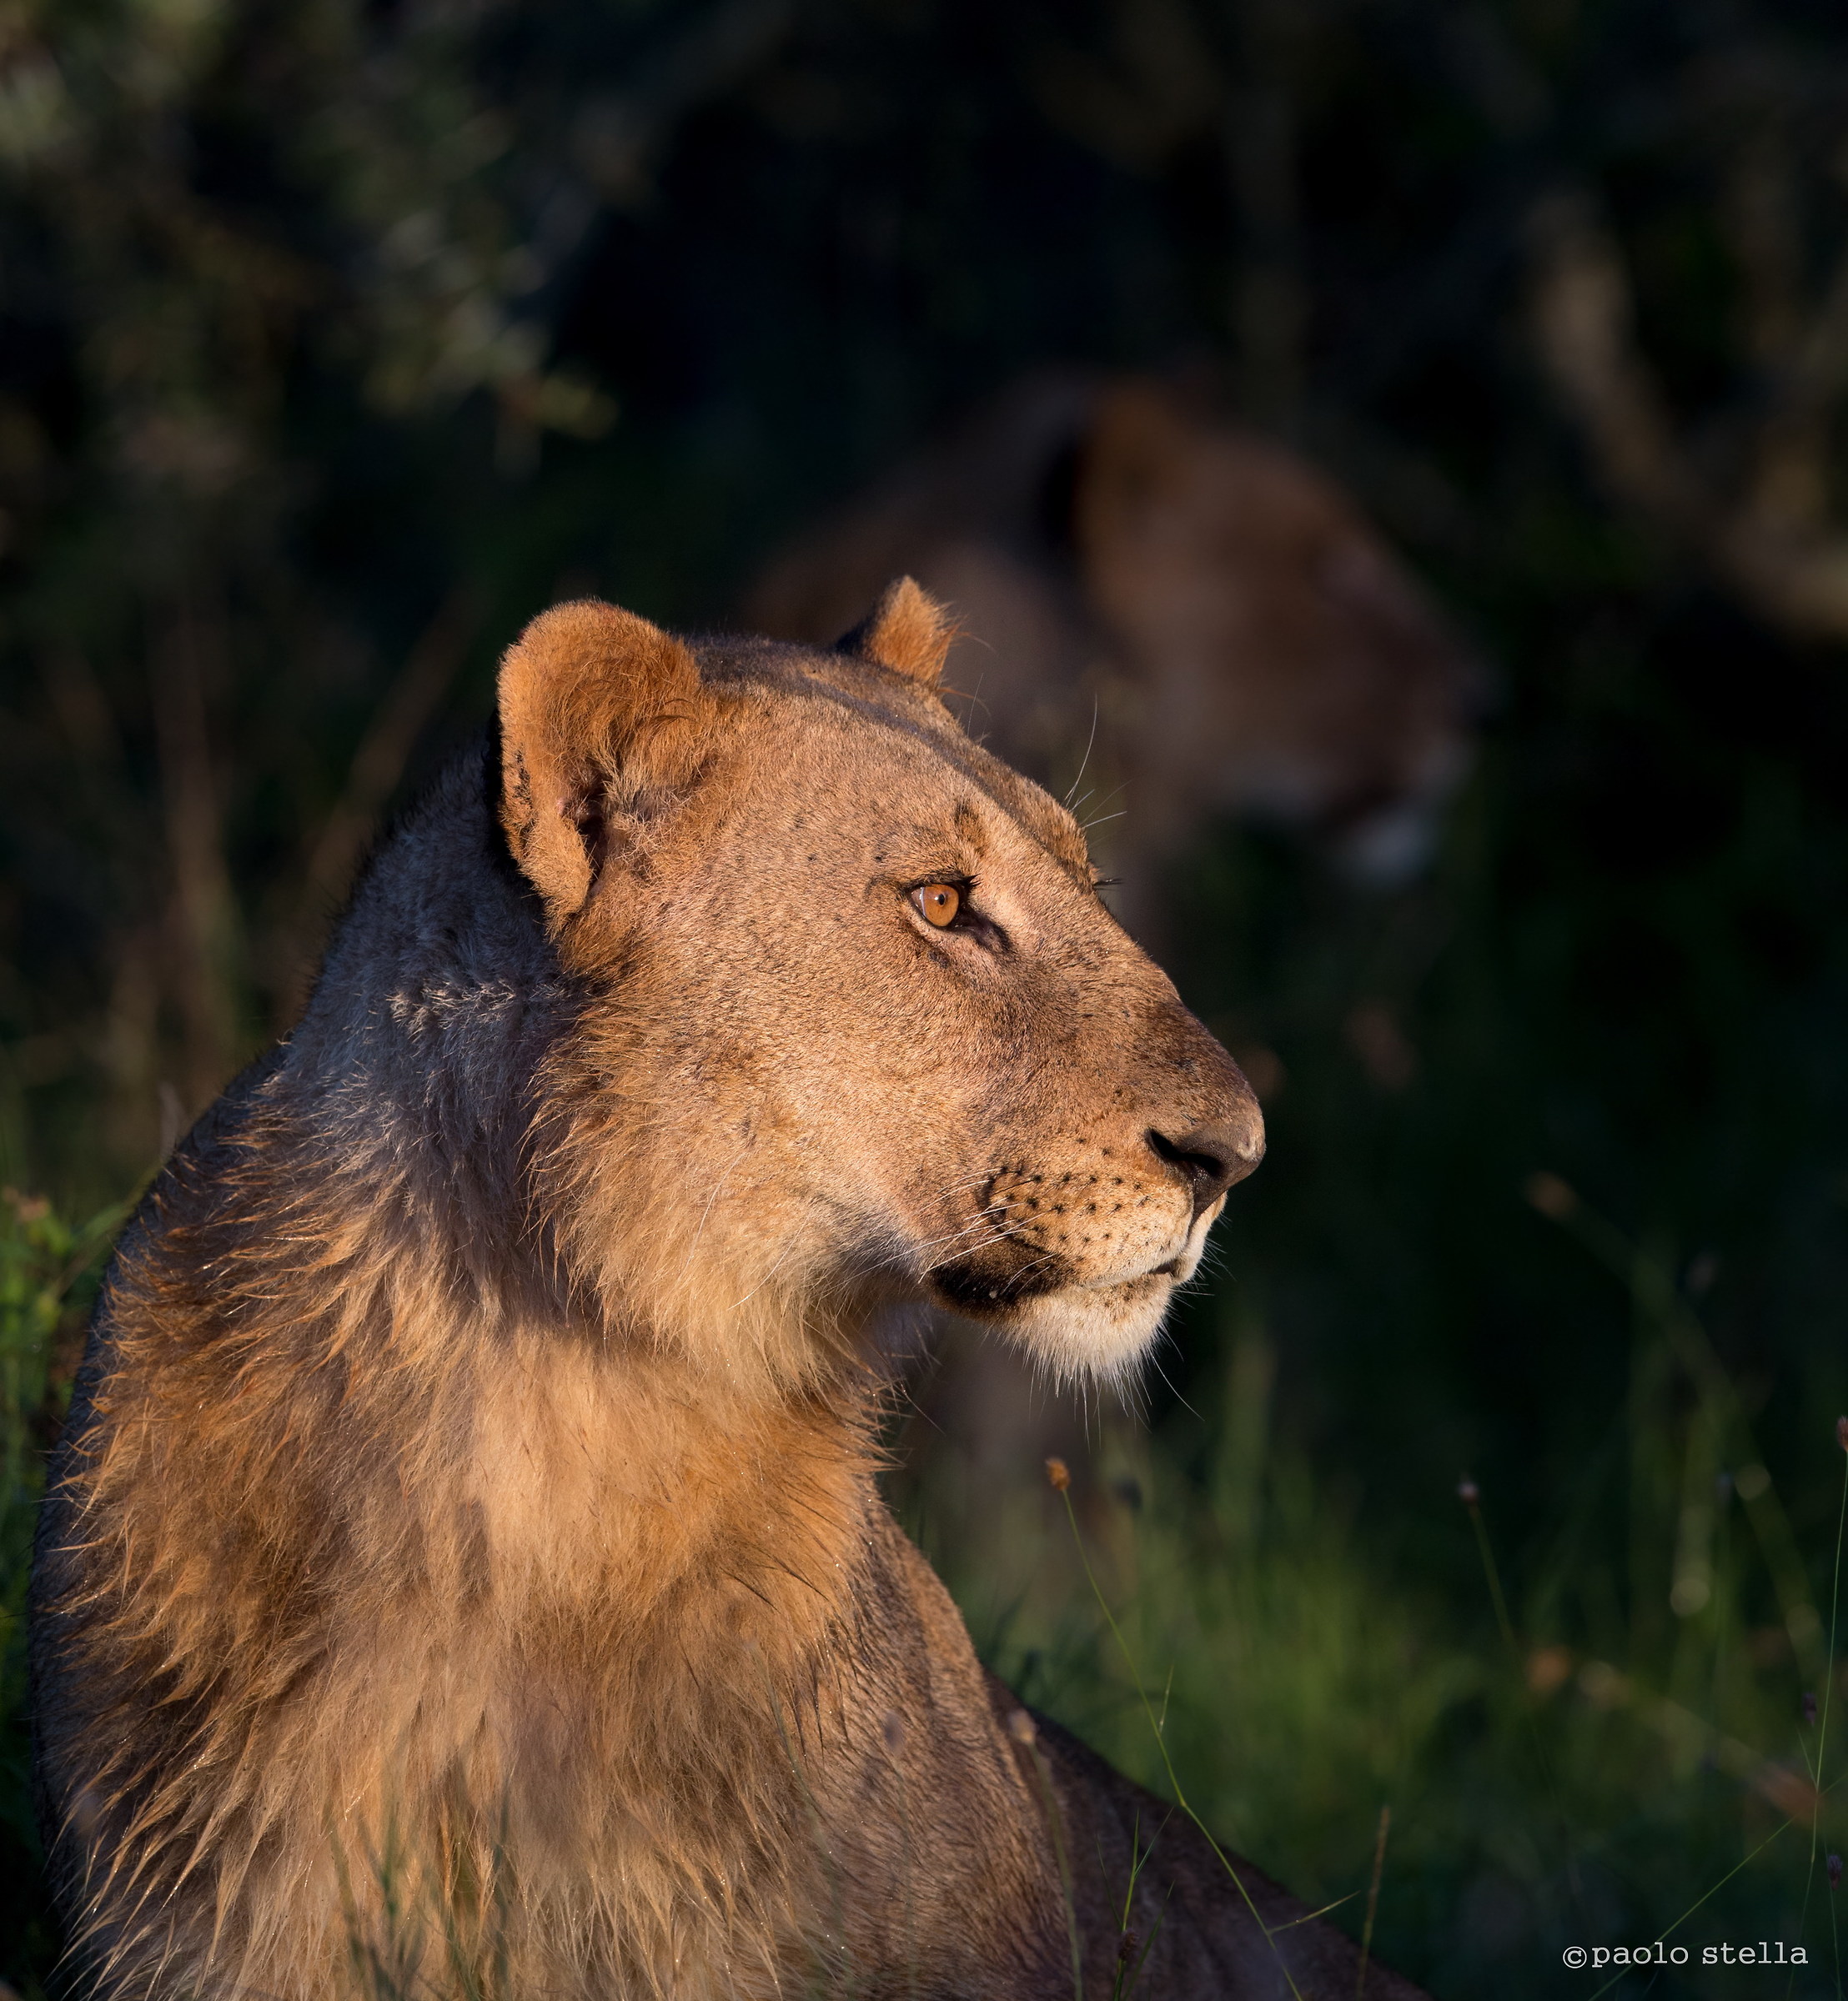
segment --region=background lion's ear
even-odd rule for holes
[[[545,899],[555,923],[581,909],[607,850],[653,796],[688,781],[695,770],[711,706],[692,654],[682,643],[639,616],[605,603],[585,601],[557,605],[534,620],[505,655],[499,676],[498,700],[502,769],[501,820],[514,858]]]
[[[926,593],[910,576],[902,576],[889,584],[871,612],[839,642],[838,648],[934,688],[937,682],[956,630],[944,607]]]

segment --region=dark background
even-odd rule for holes
[[[1225,827],[1178,880],[1182,989],[1213,1025],[1280,1058],[1267,1167],[1235,1201],[1219,1281],[1187,1314],[1152,1414],[1208,1413],[1173,1449],[1184,1472],[1206,1463],[1233,1296],[1275,1345],[1278,1428],[1407,1572],[1494,1633],[1455,1482],[1467,1469],[1488,1495],[1518,1612],[1572,1515],[1587,1603],[1604,1590],[1635,1631],[1668,1614],[1621,1542],[1638,1486],[1639,1295],[1524,1193],[1538,1170],[1563,1177],[1705,1324],[1825,1593],[1837,1494],[1848,1166],[1848,582],[1840,412],[1848,378],[1848,18],[1820,0],[741,0],[473,4],[38,0],[0,21],[0,1144],[7,1181],[85,1213],[128,1190],[243,1059],[287,1024],[369,830],[485,714],[497,649],[555,595],[593,589],[667,623],[717,621],[775,544],[1026,367],[1056,359],[1183,372],[1341,479],[1389,532],[1494,672],[1482,751],[1428,875],[1395,892],[1360,892],[1283,838]],[[1386,1011],[1411,1059],[1382,1079],[1352,1033],[1357,1007]]]

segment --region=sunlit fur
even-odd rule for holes
[[[1098,905],[1070,820],[957,735],[928,689],[935,614],[901,597],[843,654],[681,644],[605,606],[555,611],[508,658],[495,748],[463,760],[389,840],[357,894],[298,1030],[228,1091],[170,1161],[118,1251],[43,1517],[33,1594],[39,1788],[56,1878],[83,1975],[104,1996],[1064,1994],[1072,1968],[1045,1791],[1080,1857],[1085,1951],[1109,1965],[1134,1818],[1156,1809],[1049,1728],[1029,1757],[941,1587],[877,1500],[869,1440],[882,1328],[946,1291],[1067,1371],[1120,1369],[1150,1337],[1208,1223],[1144,1134],[1230,1118],[1254,1161],[1262,1128],[1242,1079]],[[1143,1900],[1178,1886],[1162,1992],[1221,1993],[1228,1967],[1270,1983],[1276,1958],[1201,1849],[1177,1838]],[[966,876],[997,937],[929,938],[903,891],[947,869]],[[1297,1963],[1352,1964],[1332,1933],[1289,1933]]]

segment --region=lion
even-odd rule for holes
[[[1110,1381],[1134,1370],[1228,1195],[1263,1153],[1263,1116],[1243,1075],[1106,910],[1070,814],[963,735],[936,692],[949,633],[939,608],[905,579],[832,651],[741,638],[685,641],[606,604],[567,603],[540,616],[505,656],[492,742],[454,765],[387,839],[356,890],[299,1026],[228,1088],[171,1157],[116,1250],[43,1509],[33,1584],[37,1786],[57,1893],[89,1993],[113,2001],[404,1996],[1045,1998],[1107,1992],[1126,1968],[1161,1997],[1348,1995],[1362,1970],[1348,1939],[1016,1699],[981,1667],[949,1597],[878,1497],[876,1429],[890,1357],[933,1308],[976,1317],[1062,1376]],[[1415,1991],[1373,1968],[1375,1997]]]

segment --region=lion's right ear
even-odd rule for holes
[[[500,817],[514,858],[545,899],[555,924],[581,910],[611,843],[657,799],[689,780],[697,765],[703,725],[712,713],[693,655],[682,643],[640,617],[605,603],[585,601],[557,605],[534,620],[503,657],[497,688],[502,768]]]
[[[892,581],[868,615],[836,643],[838,650],[856,655],[935,689],[957,631],[945,608],[907,575]]]

